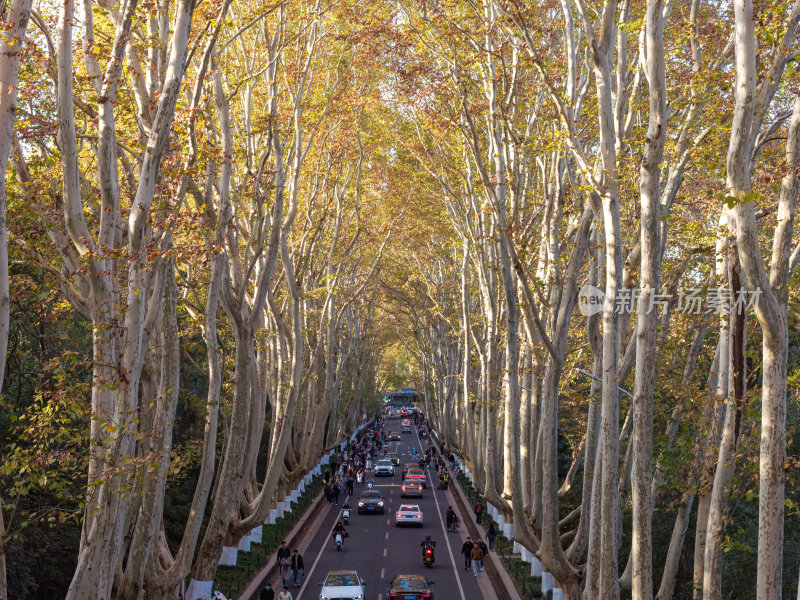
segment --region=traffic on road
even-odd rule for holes
[[[410,412],[401,416],[385,418],[373,427],[330,473],[330,485],[322,501],[330,504],[316,521],[306,540],[304,573],[301,582],[290,578],[287,592],[293,600],[468,600],[497,598],[482,568],[473,568],[471,551],[463,552],[468,538],[465,529],[452,525],[457,518],[451,495],[437,470],[437,458],[419,421]]]

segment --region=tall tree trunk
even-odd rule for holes
[[[789,16],[786,32],[780,44],[775,44],[775,57],[757,88],[755,19],[751,0],[734,0],[736,75],[734,93],[734,110],[727,159],[727,185],[736,202],[733,210],[739,259],[747,290],[760,295],[755,311],[762,333],[762,354],[761,431],[759,461],[759,522],[756,596],[761,600],[778,600],[782,594],[782,585],[786,436],[786,399],[788,344],[788,290],[793,224],[798,192],[796,171],[800,156],[800,99],[795,101],[786,149],[786,175],[783,179],[778,206],[778,225],[775,232],[770,270],[766,271],[762,257],[754,203],[750,196],[753,148],[763,119],[791,54],[789,49],[800,21],[800,0],[795,0]]]
[[[654,302],[658,293],[660,274],[660,197],[659,190],[661,166],[666,136],[666,85],[663,31],[663,0],[648,0],[646,14],[646,44],[647,60],[645,68],[648,74],[650,106],[649,122],[640,174],[641,224],[640,228],[641,264],[640,295],[637,316],[636,367],[633,406],[634,419],[632,487],[633,496],[632,595],[634,600],[650,600],[653,596],[652,557],[652,491],[653,413],[656,348],[656,329],[658,316]]]
[[[662,574],[661,582],[655,600],[672,600],[674,594],[675,580],[679,567],[679,561],[685,537],[688,527],[695,495],[690,493],[683,493],[676,515]]]
[[[10,298],[8,256],[7,207],[5,175],[14,136],[13,132],[16,119],[17,84],[19,68],[19,60],[31,11],[31,0],[12,0],[2,21],[3,35],[0,41],[0,117],[0,186],[0,392],[3,388],[10,323]],[[2,510],[2,500],[0,496],[0,600],[7,600],[5,532]]]
[[[728,387],[728,396],[725,407],[724,423],[720,443],[718,458],[710,500],[706,534],[703,580],[703,600],[719,600],[722,596],[722,544],[725,532],[725,520],[735,469],[735,453],[738,439],[741,433],[742,413],[746,376],[745,370],[746,316],[743,311],[731,306],[724,309],[729,312],[730,333]],[[735,253],[735,243],[729,253],[728,267],[730,284],[728,290],[741,290],[738,264]]]

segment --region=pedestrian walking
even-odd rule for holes
[[[476,517],[476,522],[479,526],[481,524],[483,512],[484,507],[480,501],[478,501],[474,508],[474,510]]]
[[[262,589],[259,595],[259,600],[275,600],[275,594],[269,582],[268,581],[265,585],[264,589]]]
[[[294,578],[294,587],[300,587],[301,580],[303,575],[304,569],[303,557],[299,553],[298,549],[294,549],[291,559],[291,568]]]
[[[284,585],[282,590],[279,594],[277,598],[279,599],[277,600],[293,600],[293,596],[292,595],[289,591],[288,585]]]
[[[280,570],[281,578],[283,581],[284,588],[288,590],[289,581],[291,570],[291,561],[289,557],[283,557],[280,562]]]
[[[494,550],[494,541],[497,534],[493,524],[490,524],[486,534],[488,542],[488,550]]]
[[[284,558],[289,558],[290,554],[291,554],[289,549],[286,544],[286,540],[283,540],[280,545],[276,553],[276,558],[279,565],[280,561]]]
[[[473,572],[476,578],[480,570],[482,570],[482,566],[483,552],[479,546],[476,543],[473,547],[470,553],[470,557],[472,562],[472,566]]]
[[[464,556],[465,566],[465,570],[468,571],[471,565],[471,552],[473,549],[474,545],[472,542],[470,537],[468,536],[461,549],[461,552]]]
[[[333,495],[334,505],[338,505],[338,502],[341,491],[341,487],[338,481],[338,480],[334,482],[333,487]]]
[[[483,570],[483,566],[484,559],[488,553],[488,548],[481,538],[479,538],[476,544],[480,549],[482,553],[482,557],[480,561],[479,568],[479,572]]]

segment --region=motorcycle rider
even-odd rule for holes
[[[426,538],[420,544],[422,548],[423,552],[423,558],[425,554],[425,551],[429,549],[433,550],[436,546],[436,542],[432,540],[430,535],[426,535]]]
[[[334,527],[332,533],[332,537],[335,546],[336,541],[336,537],[337,533],[341,534],[342,540],[342,544],[343,546],[343,541],[348,535],[342,523],[342,521],[338,521]]]

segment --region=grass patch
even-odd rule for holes
[[[302,517],[313,502],[323,485],[323,478],[321,474],[312,479],[296,502],[291,503],[290,512],[283,517],[277,519],[276,524],[262,525],[262,543],[251,543],[249,552],[240,551],[237,555],[237,566],[219,566],[216,573],[212,593],[219,591],[229,598],[236,598],[240,597],[253,575],[259,571],[269,560],[287,534]]]

